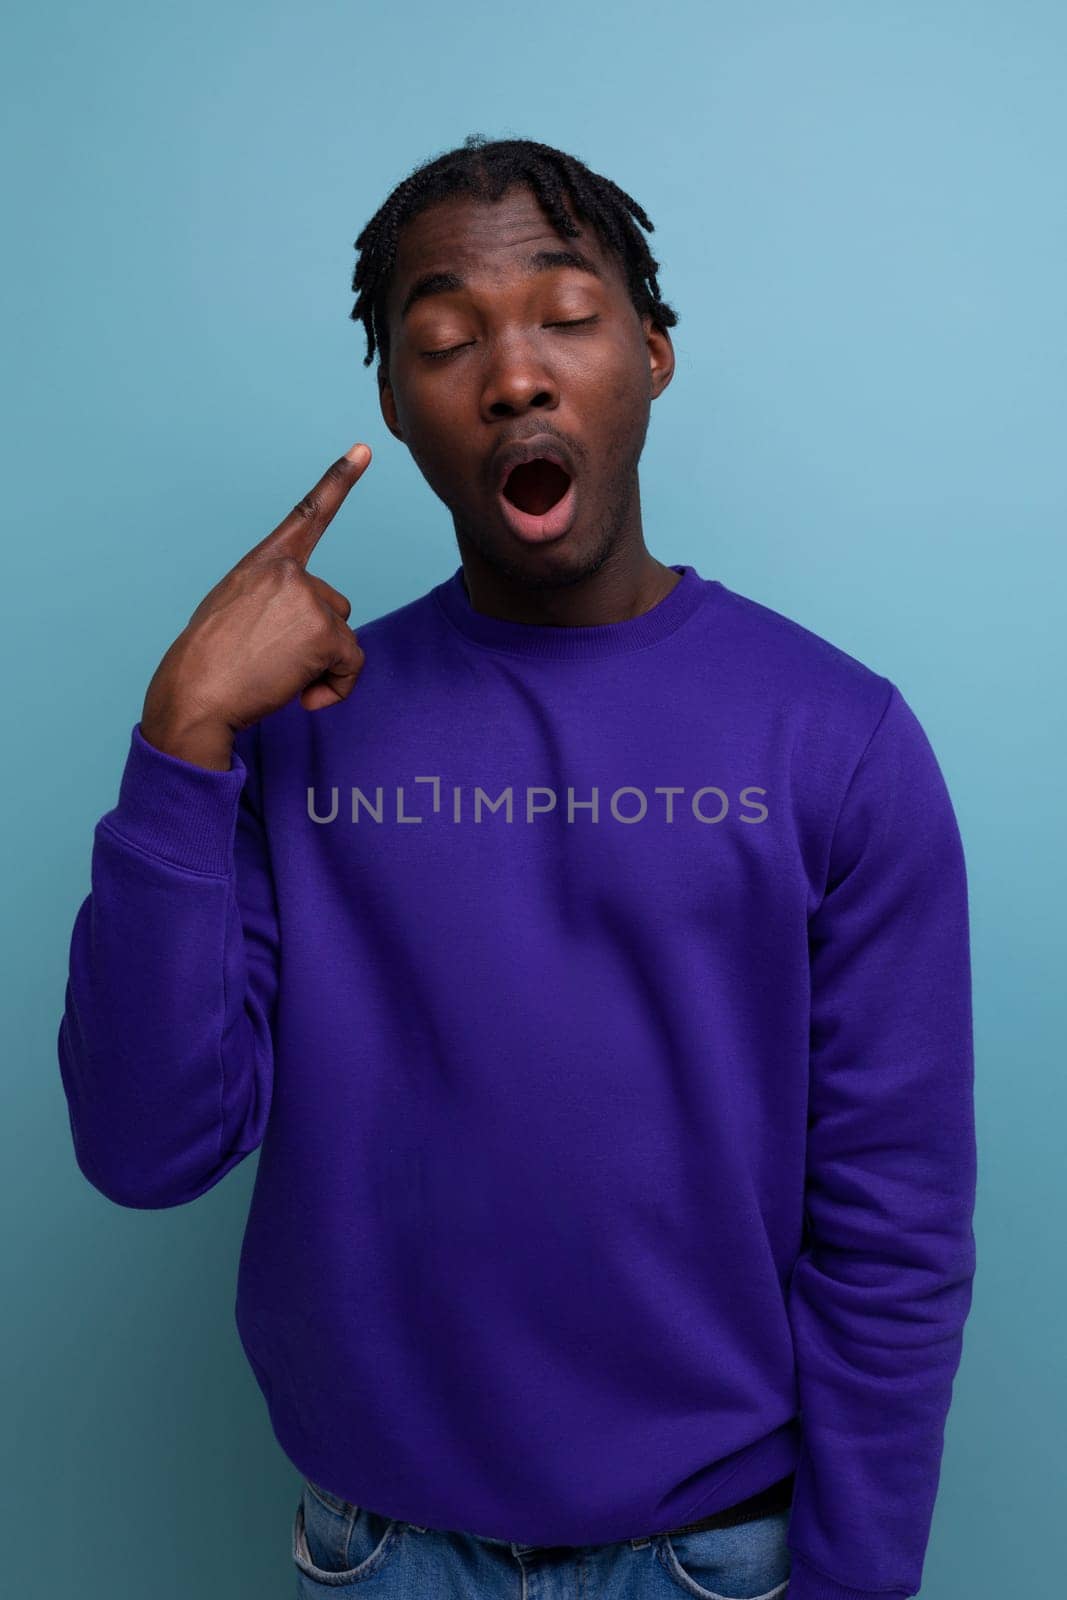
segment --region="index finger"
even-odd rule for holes
[[[341,457],[334,461],[315,485],[271,532],[247,553],[245,560],[267,556],[292,555],[305,567],[320,538],[340,507],[351,488],[362,475],[371,459],[371,452],[367,444],[357,443]]]

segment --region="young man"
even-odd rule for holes
[[[819,1600],[895,1600],[918,1591],[974,1270],[975,1149],[967,892],[963,851],[947,788],[924,732],[895,684],[792,620],[645,548],[637,474],[652,402],[672,379],[674,311],[661,300],[640,206],[573,158],[540,143],[471,139],[407,177],[357,239],[356,307],[378,367],[381,414],[451,514],[462,564],[430,592],[353,630],[350,602],[306,564],[370,457],[357,446],[209,594],[159,664],[133,732],[117,805],[96,826],[92,886],[75,922],[59,1053],[78,1163],[88,1180],[120,1205],[160,1208],[190,1202],[262,1146],[239,1268],[236,1321],[282,1448],[305,1478],[292,1545],[303,1593],[375,1575],[379,1593],[512,1594],[518,1570],[542,1591],[648,1596],[665,1592]]]

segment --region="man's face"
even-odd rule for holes
[[[622,266],[586,224],[580,237],[566,240],[554,231],[529,188],[517,185],[493,205],[462,196],[435,203],[402,228],[387,303],[391,357],[380,395],[384,421],[408,448],[429,485],[452,512],[458,540],[507,577],[532,586],[568,584],[598,569],[614,550],[641,537],[637,468],[647,430],[651,403],[673,376],[674,358],[669,334],[638,315],[626,287]],[[551,468],[527,466],[508,481],[506,495],[498,486],[501,450],[537,435],[560,445],[574,470],[565,531],[535,538],[534,525],[510,514],[504,503],[513,497],[532,514],[546,511],[567,485],[566,476]],[[530,272],[527,258],[543,252],[577,251],[596,265],[598,276],[568,265]],[[411,296],[425,276],[452,274],[463,284]]]

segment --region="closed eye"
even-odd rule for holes
[[[599,314],[594,314],[584,318],[547,324],[546,327],[565,328],[575,328],[589,325],[599,321]],[[428,351],[422,352],[424,358],[432,360],[441,360],[449,357],[467,346],[466,343],[436,351]]]

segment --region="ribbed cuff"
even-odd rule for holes
[[[907,1600],[914,1591],[859,1588],[843,1585],[824,1575],[791,1550],[790,1555],[790,1576],[786,1593],[786,1600]]]
[[[207,769],[163,752],[143,738],[139,720],[133,727],[117,805],[101,821],[138,848],[188,870],[224,876],[232,867],[237,811],[247,769],[235,747],[230,770]]]

